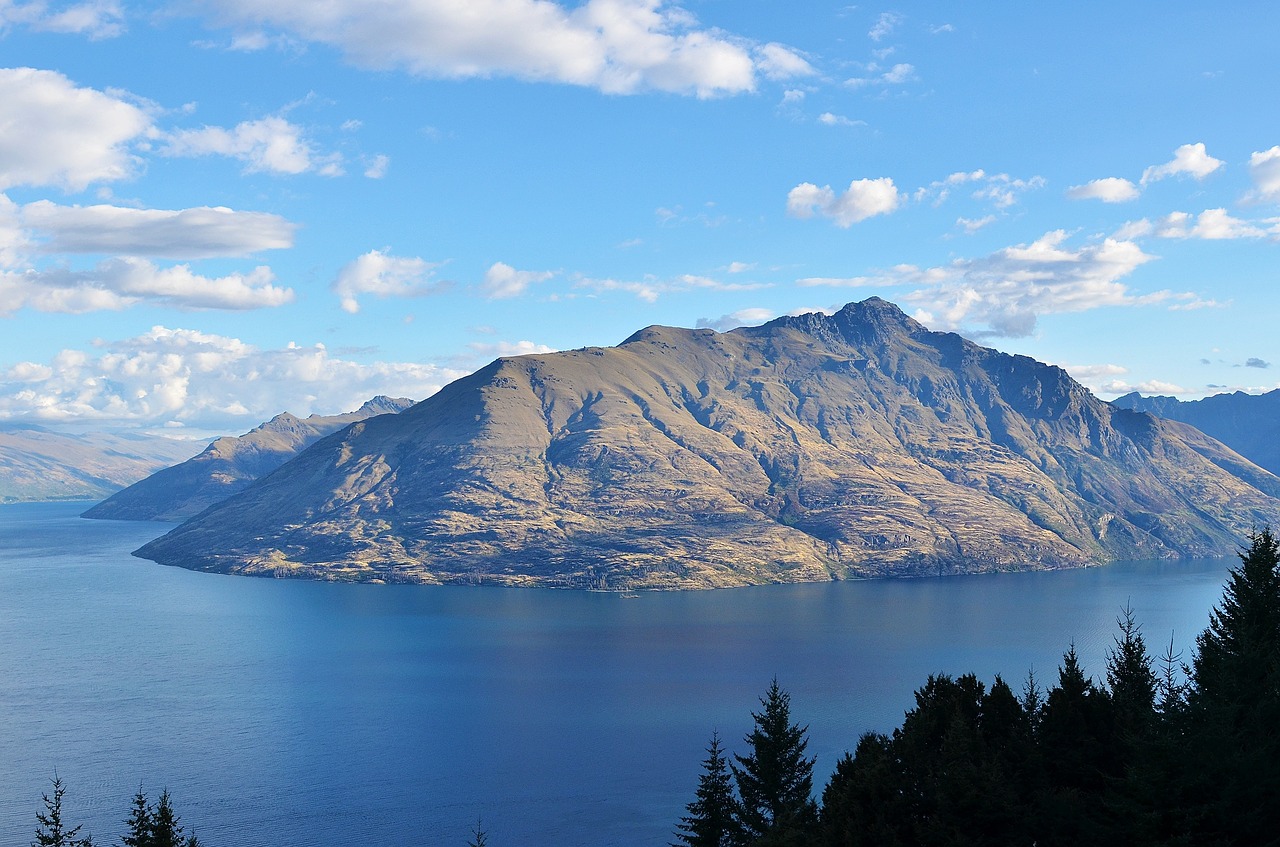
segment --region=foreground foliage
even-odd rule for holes
[[[173,807],[167,789],[163,791],[157,804],[150,803],[140,787],[133,799],[129,815],[125,822],[128,831],[119,840],[124,847],[203,847],[194,833],[184,837],[184,829]],[[42,795],[44,811],[36,813],[38,825],[32,847],[95,847],[91,836],[78,837],[81,825],[68,828],[62,818],[62,801],[67,789],[64,783],[56,774],[52,781],[53,797]]]
[[[915,706],[892,734],[867,733],[837,765],[816,806],[810,798],[813,760],[804,758],[805,730],[790,722],[788,696],[773,682],[746,742],[752,752],[735,758],[730,786],[718,737],[713,735],[697,792],[675,834],[679,847],[758,847],[794,844],[852,847],[1123,844],[1139,847],[1242,847],[1280,844],[1275,798],[1280,794],[1280,612],[1280,543],[1268,529],[1251,536],[1187,667],[1171,647],[1157,660],[1151,657],[1131,609],[1123,609],[1103,684],[1085,676],[1073,646],[1064,655],[1056,683],[1045,692],[1031,675],[1018,696],[999,675],[989,687],[974,676],[931,676],[915,695]]]

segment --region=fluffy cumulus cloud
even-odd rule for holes
[[[955,260],[951,265],[920,273],[919,279],[927,285],[908,294],[905,299],[918,307],[917,318],[932,327],[944,329],[985,326],[991,334],[1008,337],[1023,337],[1033,333],[1039,314],[1077,312],[1108,306],[1128,306],[1167,300],[1174,296],[1166,292],[1138,297],[1121,281],[1139,267],[1154,258],[1134,243],[1110,239],[1072,249],[1066,245],[1066,232],[1054,230],[1032,243],[1005,248],[983,258]]]
[[[434,273],[440,263],[431,263],[416,257],[397,257],[380,250],[372,250],[344,266],[330,288],[341,298],[341,306],[344,311],[354,314],[360,311],[359,297],[366,295],[381,297],[420,297],[440,292],[447,284],[435,278]]]
[[[757,67],[767,78],[775,80],[784,80],[810,76],[818,73],[807,60],[790,49],[778,43],[768,43],[756,49],[755,54]]]
[[[1174,152],[1174,158],[1168,162],[1146,168],[1140,180],[1143,185],[1173,176],[1189,176],[1197,180],[1201,180],[1221,167],[1224,163],[1208,154],[1204,143],[1180,145]]]
[[[242,256],[265,250],[292,247],[296,225],[275,214],[237,211],[223,207],[203,207],[179,210],[140,209],[105,205],[83,207],[58,205],[48,201],[38,201],[21,207],[20,221],[43,252],[59,253],[120,254],[181,259]]]
[[[444,78],[501,76],[587,86],[618,95],[653,90],[711,96],[754,90],[758,73],[774,78],[809,74],[808,62],[780,45],[770,44],[754,49],[742,39],[701,27],[689,13],[662,0],[592,0],[572,5],[546,0],[394,0],[373,4],[358,0],[334,0],[324,3],[299,3],[292,0],[204,0],[212,20],[248,32],[275,28],[299,39],[334,46],[356,64],[373,69],[399,68],[422,76]]]
[[[125,29],[123,12],[119,3],[114,0],[90,0],[78,3],[52,3],[41,0],[31,0],[27,2],[14,2],[3,0],[0,4],[0,31],[7,25],[20,25],[39,31],[84,35],[92,39],[110,38],[121,34]]]
[[[262,349],[233,338],[186,329],[156,327],[142,335],[87,350],[64,350],[48,362],[22,362],[0,373],[0,418],[51,421],[97,421],[122,424],[186,426],[204,430],[241,432],[284,410],[303,416],[313,413],[332,414],[356,408],[376,393],[423,399],[463,373],[423,364],[387,362],[366,365],[332,355],[322,344]]]
[[[531,285],[545,281],[553,277],[555,273],[548,271],[522,271],[502,262],[496,262],[486,272],[482,287],[485,296],[491,299],[509,299],[523,294]]]
[[[78,86],[58,72],[28,68],[0,68],[0,191],[16,186],[56,186],[76,192],[93,183],[123,179],[133,173],[137,163],[130,146],[152,132],[152,121],[144,110],[112,94]]]
[[[242,122],[231,129],[209,126],[193,130],[178,130],[167,136],[161,151],[164,155],[179,157],[195,157],[209,155],[227,156],[244,162],[247,171],[283,174],[319,173],[326,176],[337,176],[343,173],[340,157],[336,154],[319,154],[305,137],[303,129],[280,116],[271,116],[257,120]]]
[[[0,316],[9,316],[22,309],[46,312],[75,313],[123,309],[143,302],[183,309],[246,310],[284,305],[294,300],[294,290],[275,285],[275,278],[269,268],[261,266],[246,274],[234,273],[219,277],[208,277],[195,273],[185,264],[162,268],[142,258],[118,258],[104,261],[89,270],[54,269],[15,271],[0,271]]]
[[[902,197],[891,178],[883,178],[853,180],[844,194],[838,194],[829,186],[819,187],[811,183],[803,183],[794,187],[787,195],[787,213],[793,217],[805,219],[819,215],[833,220],[837,226],[845,228],[874,216],[892,213],[899,207]]]
[[[1127,179],[1115,177],[1107,177],[1093,180],[1085,184],[1070,187],[1066,192],[1067,198],[1075,200],[1094,199],[1109,203],[1120,203],[1127,202],[1137,199],[1141,193],[1136,185]]]
[[[1267,150],[1252,153],[1250,160],[1250,173],[1256,188],[1249,194],[1249,199],[1269,203],[1280,203],[1280,146],[1275,146]]]
[[[1178,239],[1228,240],[1249,238],[1280,237],[1280,220],[1247,221],[1230,215],[1225,208],[1203,210],[1199,215],[1178,211],[1154,220],[1144,219],[1127,222],[1116,233],[1115,238],[1131,239],[1149,236]]]
[[[1163,292],[1135,296],[1122,280],[1153,258],[1133,242],[1110,239],[1074,248],[1067,245],[1067,233],[1056,230],[1031,243],[1004,248],[986,256],[956,260],[945,266],[927,268],[904,264],[874,275],[848,278],[812,278],[797,281],[802,285],[910,287],[901,299],[916,306],[916,318],[939,330],[963,330],[972,334],[1022,338],[1034,332],[1039,315],[1083,311],[1106,306],[1133,306],[1160,302],[1183,303],[1194,301],[1194,295]]]

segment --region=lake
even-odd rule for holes
[[[1054,681],[1061,654],[1073,640],[1089,674],[1100,677],[1120,609],[1131,602],[1154,654],[1171,639],[1189,655],[1234,559],[1120,563],[1086,570],[897,581],[846,582],[637,596],[531,589],[323,584],[194,573],[133,558],[129,552],[169,528],[161,524],[79,520],[86,503],[0,506],[0,844],[30,844],[40,799],[55,769],[69,787],[63,811],[101,844],[118,843],[131,796],[141,783],[153,799],[167,786],[182,817],[208,847],[346,847],[350,845],[465,845],[479,816],[493,847],[665,845],[693,793],[710,733],[716,728],[730,750],[741,752],[757,700],[775,676],[792,697],[793,717],[807,724],[819,790],[841,755],[867,730],[892,730],[930,672],[1003,674],[1018,691],[1030,667],[1042,681]]]

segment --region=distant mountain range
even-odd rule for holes
[[[316,441],[350,424],[376,415],[401,412],[415,402],[406,398],[391,398],[379,395],[364,403],[358,410],[340,415],[324,416],[314,415],[301,419],[285,411],[242,436],[218,438],[199,454],[177,465],[165,468],[111,496],[83,513],[83,517],[102,519],[179,521],[190,517],[248,487],[253,481],[275,469]]]
[[[97,433],[63,434],[40,427],[10,423],[0,426],[0,502],[100,499],[162,468],[187,459],[202,448],[203,442],[142,435]]]
[[[830,315],[808,314],[726,332],[650,326],[616,347],[500,359],[398,415],[371,418],[322,439],[266,476],[137,551],[139,556],[196,569],[264,575],[393,582],[465,582],[609,588],[687,588],[898,575],[924,575],[1077,566],[1113,558],[1228,554],[1248,529],[1280,519],[1280,479],[1188,425],[1104,404],[1059,368],[982,347],[954,334],[930,332],[885,301],[873,298]]]
[[[1143,396],[1135,391],[1112,400],[1112,406],[1146,412],[1168,419],[1187,423],[1216,439],[1274,474],[1280,474],[1280,389],[1259,395],[1253,395],[1237,392],[1212,396],[1193,401],[1182,401],[1170,396]]]

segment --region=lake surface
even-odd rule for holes
[[[340,585],[199,574],[130,557],[129,552],[169,528],[158,524],[82,520],[75,516],[88,504],[21,504],[0,507],[0,844],[30,844],[40,797],[55,769],[68,785],[64,811],[102,844],[118,843],[131,796],[141,783],[153,798],[167,785],[179,813],[209,847],[346,847],[350,845],[464,845],[480,816],[493,847],[665,845],[694,791],[709,734],[716,728],[730,749],[741,753],[757,699],[775,675],[792,696],[793,717],[808,726],[818,788],[863,731],[893,729],[930,672],[1002,674],[1019,690],[1029,668],[1051,682],[1062,653],[1073,640],[1089,674],[1101,676],[1120,608],[1131,602],[1154,654],[1172,635],[1186,654],[1219,597],[1230,559],[1129,563],[1065,572],[803,585],[621,597],[595,593],[502,588]]]

